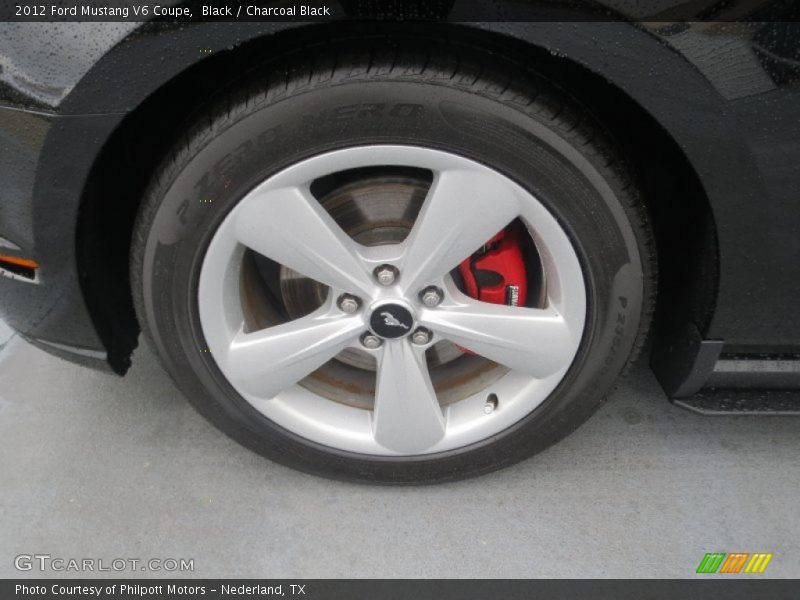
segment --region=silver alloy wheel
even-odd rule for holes
[[[431,454],[479,442],[513,425],[542,403],[564,377],[580,345],[586,317],[586,292],[579,260],[567,236],[552,214],[531,194],[497,171],[464,157],[424,147],[383,145],[347,148],[310,157],[275,174],[249,192],[223,220],[207,249],[200,274],[198,301],[201,324],[211,356],[235,390],[266,417],[294,433],[325,446],[358,453],[389,456]],[[435,174],[426,199],[409,236],[401,243],[365,247],[351,239],[311,194],[311,183],[326,175],[357,168],[388,165],[426,169]],[[517,217],[525,224],[542,260],[546,285],[546,302],[543,308],[510,307],[478,301],[462,294],[449,274],[456,266]],[[328,299],[312,314],[251,332],[245,328],[239,276],[246,247],[329,287]],[[482,391],[446,406],[440,405],[428,372],[424,351],[443,338],[508,368],[508,372]],[[374,354],[378,367],[374,411],[327,400],[298,383],[346,348]],[[428,344],[414,344],[409,335],[386,336],[379,348],[367,349],[359,338],[370,329],[370,319],[383,311],[409,318],[407,334],[422,327],[433,333]],[[399,274],[393,284],[381,285],[373,273],[380,264],[394,266]],[[432,285],[444,291],[444,299],[434,307],[424,305],[418,294]],[[336,305],[344,293],[360,298],[362,309],[350,315]],[[487,397],[496,407],[487,413]]]

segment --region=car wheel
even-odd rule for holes
[[[280,463],[324,476],[379,482],[433,482],[479,474],[525,458],[567,435],[594,411],[641,346],[653,306],[655,273],[652,237],[637,191],[605,132],[577,101],[524,66],[468,48],[417,42],[338,43],[279,58],[206,105],[156,176],[143,203],[133,236],[132,281],[140,322],[168,371],[195,406],[223,431],[250,448]]]

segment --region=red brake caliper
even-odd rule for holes
[[[481,301],[512,306],[525,306],[527,291],[527,281],[525,264],[522,251],[522,234],[517,226],[511,225],[490,239],[482,248],[460,264],[458,268],[465,285],[466,294]],[[469,354],[469,349],[458,347]]]

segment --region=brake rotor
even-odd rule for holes
[[[337,182],[324,192],[316,194],[320,203],[343,230],[357,242],[366,246],[403,243],[411,230],[427,195],[431,181],[422,177],[395,174],[362,174],[344,182]],[[284,321],[300,318],[320,308],[330,290],[324,285],[282,265],[274,264],[274,271],[267,266],[268,259],[253,254],[246,260],[240,284],[245,312],[253,329],[263,328]],[[467,295],[486,301],[498,296],[482,271],[494,271],[494,276],[519,287],[515,297],[521,305],[525,301],[524,264],[533,257],[523,254],[521,241],[525,236],[523,225],[514,234],[499,234],[452,272],[456,284]],[[442,405],[459,401],[486,388],[508,372],[506,368],[443,339],[425,352],[432,384]],[[373,355],[358,349],[348,348],[300,382],[301,386],[330,400],[365,409],[373,409],[377,366]],[[471,282],[469,273],[473,273],[475,282]]]
[[[427,182],[408,177],[395,176],[364,179],[339,187],[321,198],[320,202],[341,228],[357,242],[366,246],[396,244],[404,241],[411,229],[425,199],[429,186]],[[322,305],[326,297],[327,287],[282,265],[279,273],[281,296],[290,318],[294,319],[306,315]],[[453,344],[443,340],[436,344],[428,353],[429,366],[433,368],[456,359],[464,353]],[[371,354],[357,349],[346,349],[337,356],[337,360],[354,367],[374,372],[376,368],[375,359]]]

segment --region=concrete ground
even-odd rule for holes
[[[147,349],[138,349],[131,373],[124,379],[71,366],[14,338],[0,353],[0,577],[21,576],[12,563],[16,555],[42,553],[65,558],[193,558],[197,577],[691,577],[705,552],[770,552],[775,555],[764,576],[800,576],[800,418],[701,417],[669,405],[647,368],[639,367],[597,415],[566,441],[513,468],[470,481],[424,488],[383,488],[333,482],[295,472],[262,459],[220,434],[193,411]],[[146,573],[123,572],[128,577]]]

